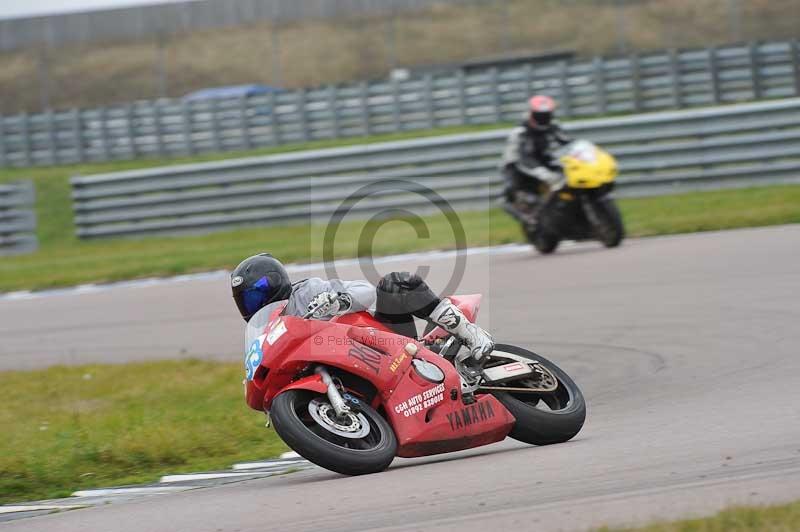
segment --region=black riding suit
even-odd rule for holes
[[[546,126],[533,127],[526,121],[510,132],[503,156],[502,173],[505,183],[504,196],[506,203],[513,204],[515,192],[521,190],[540,196],[542,186],[545,182],[535,174],[545,174],[544,169],[552,173],[561,171],[561,166],[552,153],[553,149],[568,143],[572,140],[566,135],[558,124],[554,122]]]
[[[331,291],[348,294],[351,305],[346,311],[353,312],[367,310],[374,305],[375,309],[374,315],[379,320],[389,325],[400,334],[411,337],[418,337],[413,317],[428,319],[441,300],[429,287],[420,276],[406,272],[392,272],[381,278],[376,288],[366,281],[342,281],[334,279],[329,281],[317,278],[307,279],[294,284],[284,311],[285,315],[302,316],[306,314],[309,303],[319,293]]]
[[[367,281],[343,281],[335,279],[328,281],[317,278],[307,279],[291,285],[291,291],[284,307],[283,314],[306,317],[312,315],[314,319],[327,320],[346,313],[369,310],[374,302],[375,308],[374,316],[399,334],[413,338],[418,338],[414,317],[426,320],[431,328],[437,325],[460,340],[468,352],[462,361],[478,362],[494,350],[494,341],[488,333],[470,321],[458,307],[448,298],[441,299],[432,291],[420,276],[404,272],[393,272],[383,277],[375,288]],[[253,351],[257,356],[261,336],[272,312],[281,299],[263,307],[250,317],[245,333],[247,357]],[[286,331],[285,326],[283,330],[272,331],[269,335],[279,335]],[[265,340],[271,342],[268,335]]]
[[[441,300],[429,287],[425,281],[417,275],[406,272],[393,272],[384,276],[378,283],[375,317],[381,321],[388,324],[399,333],[413,338],[417,338],[417,332],[413,317],[429,320],[432,313]]]

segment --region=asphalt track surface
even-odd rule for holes
[[[526,253],[471,256],[459,292],[483,292],[487,297],[480,319],[500,340],[529,346],[561,364],[583,389],[590,407],[585,428],[571,443],[536,448],[509,441],[469,451],[413,460],[396,460],[388,472],[364,477],[344,477],[317,468],[293,474],[14,521],[0,525],[0,529],[36,531],[207,531],[502,530],[571,530],[709,514],[728,505],[782,502],[800,498],[800,225],[627,241],[616,251],[585,243],[545,258]],[[4,367],[14,365],[6,341],[10,332],[22,330],[30,344],[11,338],[12,345],[32,358],[22,367],[98,360],[104,354],[118,361],[168,355],[240,357],[242,323],[235,316],[224,282],[210,281],[157,287],[127,288],[102,293],[0,302]],[[440,289],[450,274],[450,260],[432,261],[431,285]],[[54,318],[50,327],[31,328],[32,314]],[[414,269],[417,264],[389,264],[381,268]],[[346,269],[342,277],[358,276],[356,269]]]

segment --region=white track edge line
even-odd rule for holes
[[[267,476],[274,475],[276,471],[239,471],[235,472],[209,473],[202,473],[182,474],[161,476],[160,483],[172,483],[201,480],[207,480],[227,478],[245,477],[252,476]]]
[[[71,296],[83,294],[96,293],[123,288],[139,288],[147,286],[204,280],[224,279],[231,273],[226,270],[215,270],[215,271],[161,278],[156,277],[110,283],[98,284],[91,283],[70,287],[38,291],[19,291],[0,293],[0,301],[7,300],[26,300],[57,296]],[[498,246],[471,248],[462,251],[454,250],[441,250],[376,257],[371,260],[375,264],[380,264],[403,261],[408,261],[424,259],[439,260],[455,257],[458,253],[463,253],[467,256],[512,254],[517,253],[530,252],[532,248],[528,245],[520,244],[506,244]],[[325,268],[326,263],[322,262],[303,264],[287,264],[288,273],[302,273]],[[335,267],[343,267],[357,265],[363,258],[340,259],[327,264]]]
[[[16,505],[0,506],[0,514],[5,514],[37,511],[60,510],[65,510],[85,508],[89,505],[82,504],[78,505]]]
[[[168,486],[147,486],[143,487],[111,488],[106,488],[82,490],[72,493],[72,497],[95,497],[123,495],[131,495],[154,494],[183,491],[193,488],[189,487]]]

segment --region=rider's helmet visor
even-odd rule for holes
[[[545,126],[550,125],[552,118],[552,112],[548,111],[535,111],[531,113],[531,120],[533,124],[540,126]]]
[[[269,284],[267,277],[262,277],[250,288],[244,290],[242,299],[246,312],[251,315],[258,311],[269,302],[270,295],[272,291]]]

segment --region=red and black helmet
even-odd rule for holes
[[[553,114],[556,108],[556,103],[553,98],[545,95],[535,95],[529,99],[529,125],[534,128],[547,127],[551,124]]]

